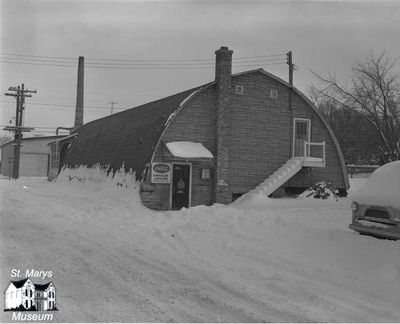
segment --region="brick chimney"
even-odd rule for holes
[[[78,67],[77,88],[76,107],[75,112],[75,116],[74,129],[76,129],[81,126],[83,125],[84,102],[84,57],[80,56],[79,57]]]
[[[233,51],[228,49],[228,47],[222,47],[215,51],[216,57],[215,75],[216,87],[216,97],[217,103],[215,125],[215,137],[216,141],[215,150],[215,181],[214,190],[215,202],[226,204],[231,202],[232,200],[228,190],[229,179],[229,158],[230,116],[229,108],[231,85],[232,57]]]

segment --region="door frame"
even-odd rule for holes
[[[188,208],[191,207],[191,203],[192,185],[192,163],[188,162],[171,162],[172,169],[171,172],[170,194],[169,201],[169,210],[172,210],[172,201],[173,183],[173,179],[174,165],[189,165],[190,169],[189,174],[189,199]]]
[[[296,156],[295,155],[295,148],[296,130],[296,122],[298,121],[305,122],[308,124],[307,139],[308,142],[311,142],[311,119],[305,118],[300,118],[296,117],[294,118],[293,119],[293,125],[292,148],[292,157]]]

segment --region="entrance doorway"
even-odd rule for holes
[[[179,210],[184,207],[188,208],[190,206],[191,190],[191,164],[173,164],[173,168],[171,188],[171,210]]]
[[[311,131],[311,121],[308,119],[304,119],[296,118],[294,119],[293,132],[293,148],[294,156],[306,156],[305,147],[305,142],[310,142]]]
[[[39,311],[43,311],[44,309],[43,305],[43,301],[42,300],[38,300],[36,304],[37,304],[37,310]]]

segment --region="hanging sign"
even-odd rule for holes
[[[153,183],[167,183],[167,184],[171,182],[171,165],[168,163],[153,162],[152,164],[151,181]]]

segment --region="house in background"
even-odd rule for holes
[[[40,136],[23,138],[22,143],[20,159],[20,165],[19,176],[27,176],[46,177],[48,172],[49,164],[49,156],[47,144],[51,141],[65,137],[64,135],[59,135],[55,136]],[[1,150],[1,175],[12,177],[13,173],[14,145],[14,141],[10,141],[0,146]]]
[[[51,282],[44,284],[34,284],[29,277],[18,281],[11,281],[4,293],[4,310],[21,309],[22,307],[27,310],[31,310],[33,306],[38,311],[56,310],[56,293],[54,284]]]
[[[52,282],[49,282],[45,284],[35,284],[35,297],[34,297],[36,309],[39,311],[43,311],[52,310],[54,309],[56,305],[55,296],[55,288]]]
[[[216,202],[225,204],[229,203],[263,182],[266,195],[280,196],[299,193],[319,181],[324,181],[339,189],[340,194],[345,195],[349,185],[343,157],[338,143],[331,129],[308,99],[298,90],[279,78],[261,69],[252,70],[232,75],[232,51],[222,46],[216,53],[215,81],[141,106],[90,122],[79,128],[65,155],[65,165],[71,167],[101,165],[117,171],[123,164],[126,170],[135,170],[137,178],[141,180],[141,199],[146,206],[159,210],[178,209],[202,204],[209,205]]]

